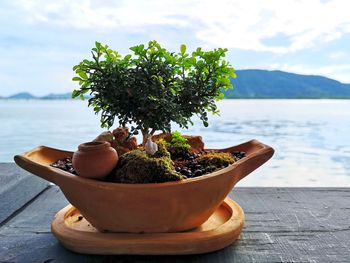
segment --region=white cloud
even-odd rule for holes
[[[337,59],[344,58],[346,55],[346,53],[342,51],[335,51],[337,52],[333,52],[329,54],[329,58],[333,59]]]
[[[271,0],[267,1],[253,0],[248,1],[230,0],[207,0],[201,1],[197,0],[187,1],[183,0],[173,1],[152,0],[146,1],[139,0],[123,1],[101,1],[87,0],[71,1],[21,0],[18,6],[26,11],[27,18],[34,23],[48,23],[61,26],[90,29],[97,31],[106,30],[118,30],[135,32],[144,31],[150,26],[169,26],[190,29],[196,38],[205,46],[219,46],[231,48],[278,53],[292,52],[315,46],[320,43],[335,40],[350,32],[350,17],[348,13],[350,9],[350,2],[345,0],[332,0],[327,2],[316,0],[299,1],[289,0]],[[263,40],[283,34],[289,43],[282,45],[266,45]]]

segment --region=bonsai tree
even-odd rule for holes
[[[228,62],[223,59],[228,49],[218,48],[208,52],[198,48],[190,54],[186,52],[186,46],[182,44],[178,53],[170,52],[163,48],[155,41],[150,41],[147,46],[142,44],[129,48],[133,53],[124,56],[97,41],[92,49],[92,60],[85,59],[73,68],[77,75],[72,79],[80,84],[80,88],[73,91],[72,96],[84,99],[84,94],[89,93],[91,96],[87,104],[93,107],[96,114],[101,113],[101,126],[110,128],[117,117],[120,126],[124,127],[131,124],[131,133],[136,134],[141,130],[143,137],[143,143],[145,143],[149,135],[153,135],[155,131],[171,132],[171,122],[175,122],[182,128],[188,128],[188,124],[192,124],[191,117],[196,114],[202,121],[204,126],[208,126],[208,112],[219,114],[215,102],[224,97],[222,91],[232,87],[229,76],[235,77],[234,70]]]

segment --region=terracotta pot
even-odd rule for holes
[[[59,186],[70,203],[77,208],[86,219],[95,227],[100,230],[106,230],[114,232],[131,232],[135,233],[148,232],[177,232],[192,229],[199,226],[207,220],[220,205],[236,183],[271,158],[274,152],[272,148],[255,140],[243,144],[220,150],[225,152],[242,151],[246,152],[246,157],[225,168],[210,174],[175,182],[144,184],[129,184],[111,183],[83,178],[50,166],[51,163],[68,156],[72,156],[73,153],[45,147],[39,147],[28,152],[15,156],[15,162],[24,169]]]
[[[113,169],[116,165],[118,161],[118,155],[115,149],[112,148],[109,142],[96,141],[80,144],[78,147],[78,151],[74,152],[73,156],[72,161],[73,166],[79,176],[87,178],[101,179],[108,175]]]

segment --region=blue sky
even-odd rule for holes
[[[0,97],[23,91],[28,91],[36,95],[69,92],[76,86],[71,80],[73,73],[71,67],[90,55],[90,50],[96,40],[106,44],[124,54],[128,53],[128,47],[155,39],[168,49],[176,51],[182,43],[187,44],[189,50],[199,46],[209,49],[216,47],[225,47],[229,49],[228,59],[236,69],[256,68],[263,69],[276,69],[305,74],[323,75],[350,84],[350,1],[288,0],[251,0],[243,1],[225,0],[205,1],[185,0],[111,1],[77,0],[73,1],[65,0],[55,1],[41,0],[0,1]]]

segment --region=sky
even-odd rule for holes
[[[128,54],[128,47],[155,39],[168,50],[177,51],[182,43],[187,45],[189,51],[199,46],[208,49],[220,47],[229,49],[227,58],[236,69],[257,69],[280,70],[304,74],[323,75],[350,84],[350,1],[344,0],[244,0],[198,0],[130,0],[126,1],[108,0],[0,0],[0,96],[7,96],[18,92],[27,91],[39,96],[51,93],[71,92],[77,85],[71,79],[74,74],[71,68],[85,58],[90,58],[90,51],[96,40],[123,54]]]

